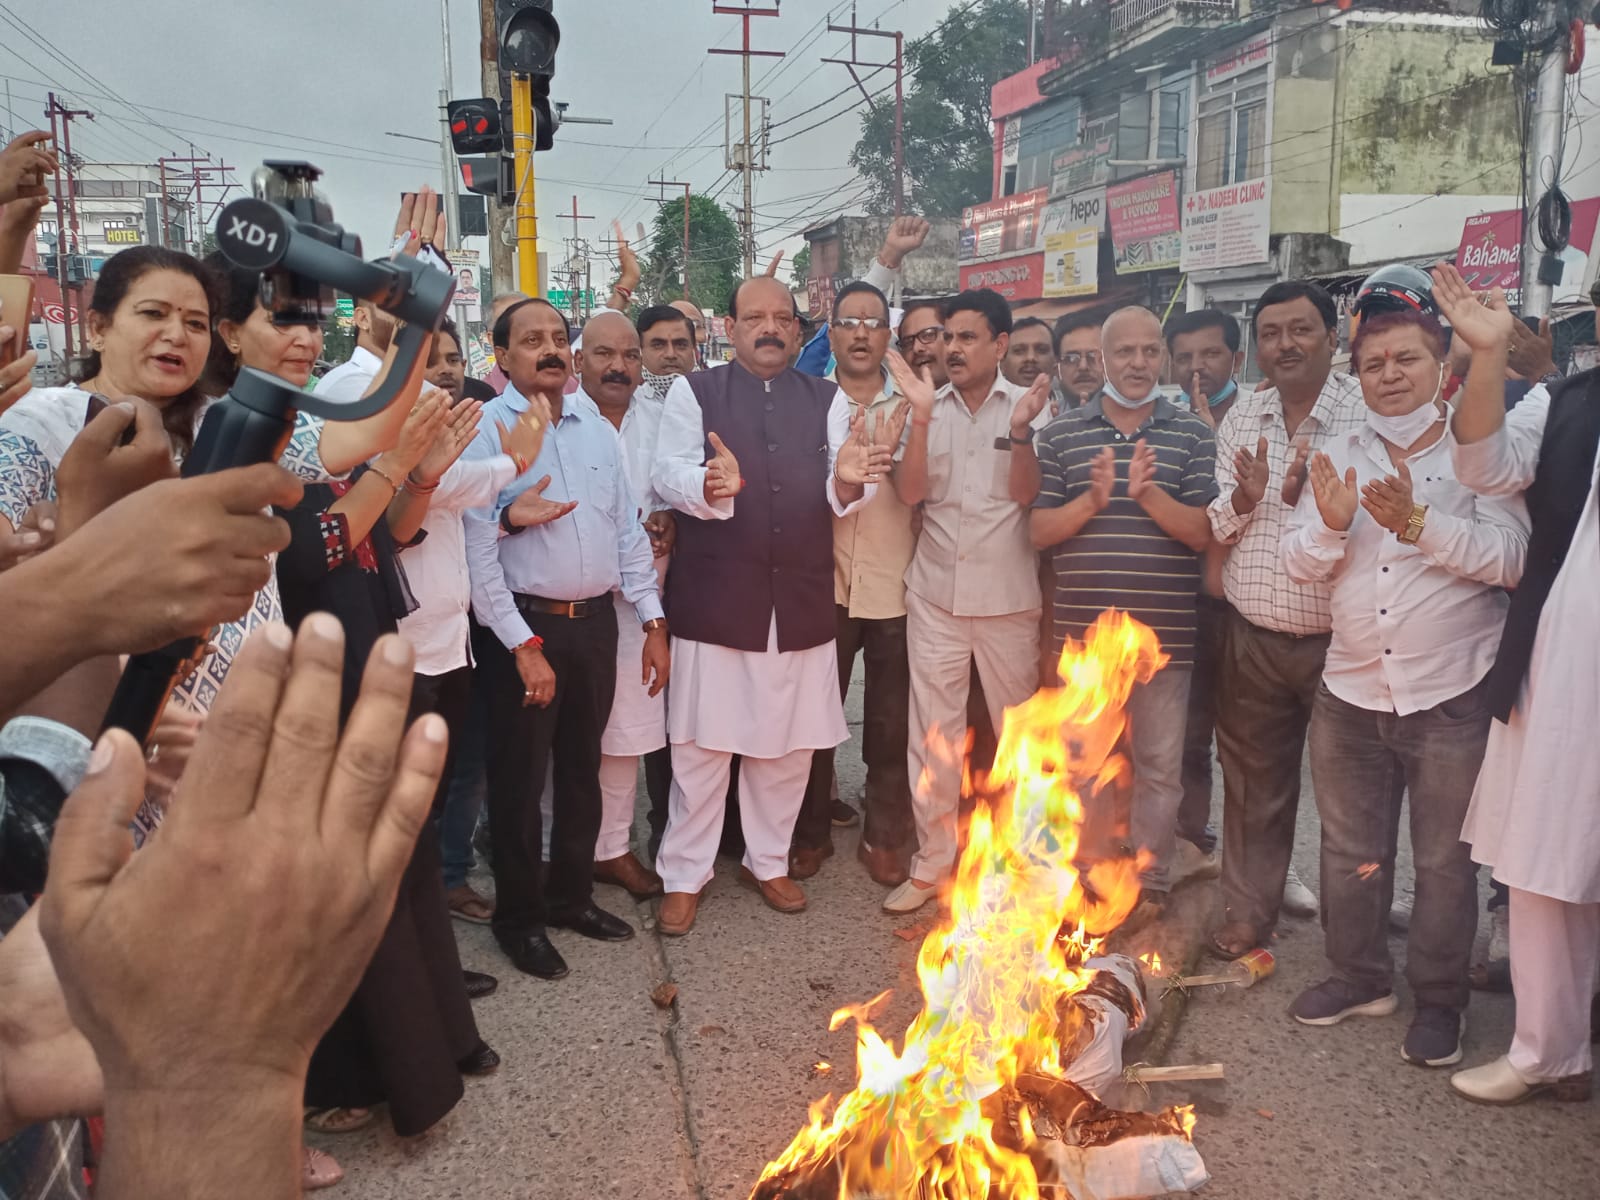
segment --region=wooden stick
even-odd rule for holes
[[[1131,1081],[1142,1083],[1225,1079],[1225,1064],[1217,1063],[1163,1066],[1151,1066],[1143,1064],[1135,1064],[1127,1068],[1126,1074]]]

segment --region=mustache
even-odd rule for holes
[[[627,385],[633,382],[631,376],[625,372],[617,371],[608,371],[603,374],[601,378],[601,382],[607,384],[612,384]]]
[[[770,347],[783,349],[787,349],[787,344],[783,339],[772,336],[763,336],[757,338],[755,344],[756,348]]]
[[[538,360],[536,364],[536,370],[541,371],[559,369],[566,369],[567,365],[566,361],[558,355],[549,355]]]

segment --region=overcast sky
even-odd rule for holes
[[[324,186],[339,220],[362,235],[370,254],[386,244],[399,192],[442,179],[437,146],[386,135],[438,138],[437,90],[442,86],[441,0],[230,0],[201,6],[186,0],[0,0],[0,87],[10,87],[6,125],[22,129],[42,123],[45,92],[53,87],[74,107],[93,109],[98,119],[73,123],[73,149],[93,161],[152,162],[162,154],[186,155],[190,144],[234,166],[241,185],[264,157],[304,157],[325,168]],[[662,174],[739,203],[742,188],[723,169],[723,96],[740,88],[740,59],[705,52],[739,43],[741,21],[712,13],[713,0],[556,0],[563,35],[552,98],[569,102],[574,115],[610,117],[614,126],[566,126],[536,164],[542,250],[557,260],[573,222],[558,220],[576,193],[585,237],[604,238],[614,217],[630,235],[655,214],[646,178]],[[849,0],[783,0],[781,17],[752,20],[752,46],[790,51],[786,60],[753,59],[754,92],[770,97],[775,141],[839,112],[844,115],[772,148],[772,171],[758,177],[755,196],[757,239],[763,258],[790,233],[819,216],[852,206],[863,189],[846,162],[859,130],[859,99],[844,68],[820,63],[822,57],[847,57],[848,38],[824,30],[829,15],[848,23]],[[481,95],[477,0],[449,0],[455,98]],[[918,36],[943,19],[953,0],[858,0],[859,21]],[[862,58],[892,57],[892,42],[874,38],[861,43]],[[49,45],[60,59],[28,38],[22,28]],[[893,80],[886,70],[870,86]]]

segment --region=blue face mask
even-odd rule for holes
[[[1220,405],[1226,404],[1232,400],[1238,391],[1238,386],[1236,380],[1230,379],[1226,385],[1214,396],[1208,398],[1210,406],[1214,408]]]

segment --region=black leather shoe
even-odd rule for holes
[[[561,913],[551,913],[547,920],[548,925],[571,930],[592,939],[610,942],[619,942],[631,939],[635,936],[635,930],[626,921],[591,904],[583,909]]]
[[[501,946],[515,967],[521,972],[548,980],[556,980],[564,977],[570,972],[567,964],[543,932],[500,941]]]
[[[467,970],[462,971],[466,993],[471,1000],[481,999],[494,993],[498,986],[498,980],[491,975]]]
[[[490,1047],[480,1039],[476,1047],[456,1064],[461,1075],[481,1076],[492,1074],[498,1067],[501,1061],[500,1056]]]

